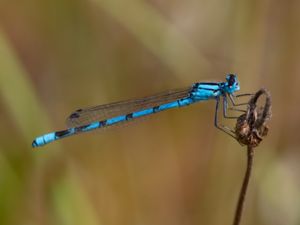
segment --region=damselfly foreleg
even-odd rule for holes
[[[236,139],[235,133],[234,130],[228,127],[221,124],[219,124],[218,117],[219,107],[220,97],[217,97],[216,100],[216,106],[215,110],[214,123],[215,127],[227,134]]]

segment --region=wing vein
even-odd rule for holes
[[[187,88],[171,90],[147,97],[130,100],[121,101],[102,105],[94,106],[76,110],[69,115],[66,121],[68,127],[75,127],[89,124],[96,121],[100,121],[117,116],[124,115],[135,112],[141,110],[149,108],[180,99],[184,98],[189,96],[192,89],[192,87]]]

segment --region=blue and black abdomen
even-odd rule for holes
[[[93,130],[107,127],[115,125],[122,123],[142,117],[151,115],[168,109],[180,107],[189,105],[189,104],[193,103],[193,99],[189,97],[179,99],[175,101],[159,105],[133,112],[122,115],[117,116],[99,121],[92,122],[88,124],[74,127],[65,130],[49,133],[38,137],[33,141],[32,146],[35,147],[41,146],[59,139],[66,137],[84,132],[88,132]],[[69,118],[74,119],[80,119],[80,114],[78,113],[83,110],[78,110],[71,114]]]

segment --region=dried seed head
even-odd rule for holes
[[[235,130],[236,138],[240,144],[253,147],[257,147],[263,139],[267,134],[269,129],[266,122],[270,119],[271,115],[271,100],[269,92],[264,89],[260,89],[250,100],[248,104],[248,108],[246,113],[242,114],[237,120]],[[262,95],[266,95],[266,101],[264,107],[260,107],[256,105],[258,98]]]

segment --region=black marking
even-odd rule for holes
[[[219,89],[205,88],[199,87],[198,90],[202,90],[215,91],[213,92],[218,91],[219,91]]]
[[[154,108],[153,106],[153,113],[155,113],[159,111],[159,106],[155,106]]]
[[[218,86],[219,84],[220,83],[212,82],[202,82],[198,84],[203,85],[211,85]]]
[[[208,83],[204,83],[200,82],[202,83],[195,83],[193,86],[193,87],[192,91],[205,90],[209,91],[213,91],[214,92],[219,90],[220,89],[220,83],[210,83],[206,82]],[[211,85],[218,86],[219,88],[219,89],[201,87],[201,85]]]
[[[125,119],[128,120],[129,120],[133,118],[133,113],[130,113],[126,115]]]
[[[55,132],[55,136],[58,137],[62,137],[70,133],[70,131],[68,130],[61,130],[63,131],[59,131]]]
[[[100,121],[99,123],[101,127],[102,127],[106,126],[107,122],[107,120],[102,120],[104,121]]]
[[[201,83],[194,83],[192,87],[193,89],[197,89],[200,84]]]
[[[233,85],[236,81],[236,76],[233,74],[229,74],[228,84],[230,87],[233,86]]]
[[[192,87],[194,91],[196,89],[197,89],[201,88],[200,89],[208,90],[210,89],[206,89],[199,87],[202,85],[208,85],[215,86],[219,86],[219,83],[213,82],[202,82],[198,83],[194,83]]]
[[[84,110],[82,109],[77,109],[76,111],[72,113],[69,117],[71,119],[75,119],[80,117],[80,114],[78,114]]]
[[[35,139],[32,143],[32,147],[37,147],[37,143]]]
[[[79,118],[80,116],[78,112],[76,112],[72,113],[69,117],[71,119]]]
[[[179,102],[183,99],[178,99],[180,100],[177,100],[178,107],[182,106],[181,105],[181,102]]]

